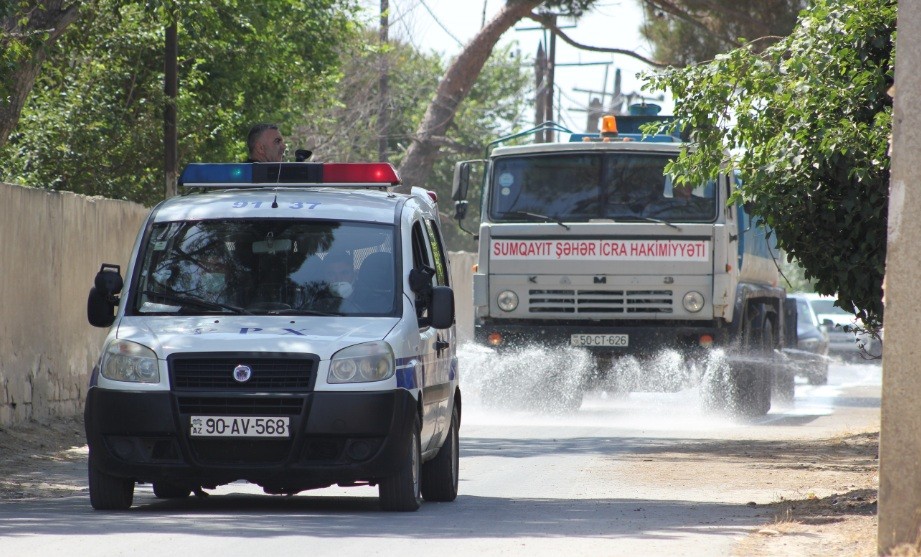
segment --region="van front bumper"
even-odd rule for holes
[[[401,389],[383,392],[312,392],[286,396],[230,393],[189,394],[169,392],[128,392],[92,387],[89,391],[85,408],[85,427],[93,467],[108,475],[143,482],[162,481],[180,485],[210,487],[243,480],[261,485],[269,493],[289,493],[337,484],[372,483],[396,473],[404,462],[417,409],[415,400],[408,391]],[[290,435],[286,438],[226,437],[192,437],[190,423],[192,415],[289,417]]]

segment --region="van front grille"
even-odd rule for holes
[[[271,392],[312,391],[314,377],[318,364],[317,357],[268,357],[258,354],[233,354],[199,355],[178,354],[169,358],[169,366],[173,391],[207,391],[222,390]],[[251,371],[251,377],[242,383],[234,378],[234,369],[241,364],[248,366]]]

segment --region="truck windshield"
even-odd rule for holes
[[[528,214],[545,215],[551,219],[567,222],[585,222],[595,219],[611,219],[621,221],[657,219],[668,222],[712,222],[716,216],[716,187],[712,181],[692,189],[674,185],[670,177],[664,174],[664,169],[670,158],[666,155],[627,153],[580,153],[507,157],[497,158],[492,174],[488,200],[489,215],[492,221],[519,222],[530,220]]]
[[[393,250],[393,226],[365,223],[268,219],[256,220],[234,219],[157,223],[147,236],[140,257],[138,280],[132,306],[135,315],[168,314],[196,315],[230,313],[304,315],[393,315],[397,310],[396,281]]]

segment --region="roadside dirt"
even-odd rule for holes
[[[737,545],[735,553],[741,556],[768,557],[795,556],[876,556],[878,464],[878,432],[861,432],[831,439],[795,442],[735,441],[704,448],[715,458],[700,459],[702,447],[698,444],[683,451],[681,447],[672,447],[653,458],[638,456],[632,467],[637,474],[663,482],[692,480],[703,488],[720,489],[724,486],[745,485],[773,494],[767,501],[753,501],[748,504],[762,509],[766,523]],[[44,424],[32,423],[0,430],[0,501],[68,496],[86,492],[85,465],[87,454],[81,418],[54,420]],[[913,549],[907,548],[897,554],[904,557],[918,555]]]

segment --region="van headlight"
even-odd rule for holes
[[[516,293],[510,290],[506,290],[499,293],[497,297],[497,304],[500,309],[507,312],[510,312],[517,308],[519,303],[519,299]]]
[[[116,381],[140,383],[159,383],[159,364],[155,353],[149,348],[137,343],[125,340],[113,340],[105,349],[100,366],[100,372],[103,377]]]
[[[377,341],[347,347],[334,354],[331,360],[327,379],[328,383],[354,383],[380,381],[392,377],[395,368],[392,347],[384,341]]]
[[[688,312],[695,313],[700,311],[704,306],[704,298],[701,293],[694,291],[690,291],[683,296],[683,306]]]

